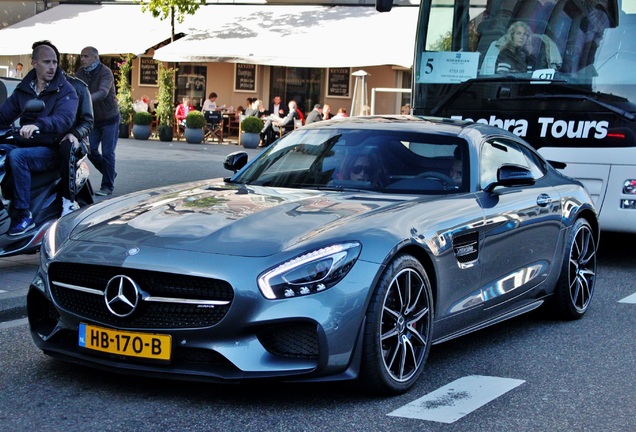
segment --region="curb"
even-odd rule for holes
[[[4,322],[27,317],[26,301],[27,289],[23,289],[4,295],[0,299],[0,322]]]

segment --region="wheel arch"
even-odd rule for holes
[[[415,257],[423,266],[427,274],[431,287],[431,291],[433,298],[433,303],[435,306],[437,299],[437,291],[438,289],[437,276],[431,255],[420,245],[412,243],[408,243],[394,253],[387,261],[388,262],[399,254],[409,254]]]

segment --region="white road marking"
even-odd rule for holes
[[[398,409],[388,414],[389,416],[404,417],[415,419],[434,421],[444,423],[452,423],[525,382],[523,380],[475,375],[461,378]]]
[[[0,323],[0,330],[5,329],[16,327],[28,324],[28,318],[21,318],[23,319],[19,319]]]
[[[619,303],[623,303],[636,304],[636,293],[633,294],[620,300]]]

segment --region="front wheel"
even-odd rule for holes
[[[374,392],[387,395],[401,394],[412,388],[423,370],[430,349],[433,325],[432,292],[430,283],[425,270],[419,261],[410,255],[400,255],[393,260],[383,274],[374,293],[367,312],[364,336],[364,346],[361,373],[361,380],[365,386]]]
[[[570,320],[581,318],[587,310],[592,299],[595,287],[597,254],[595,236],[588,222],[584,219],[579,219],[574,224],[566,243],[564,261],[562,265],[560,277],[556,285],[552,301],[552,308],[557,318]]]

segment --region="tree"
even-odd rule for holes
[[[195,13],[201,5],[205,5],[206,0],[139,0],[142,6],[142,12],[149,12],[156,18],[162,20],[170,18],[171,26],[171,42],[174,42],[175,32],[175,18],[180,23],[182,23],[186,14],[191,15]]]
[[[159,82],[158,103],[156,109],[156,113],[159,125],[171,126],[174,118],[174,110],[173,97],[175,84],[174,83],[176,70],[172,68],[165,68],[163,63],[159,62]]]
[[[122,62],[118,63],[119,69],[117,79],[117,97],[118,105],[121,117],[121,123],[129,125],[131,116],[134,112],[133,105],[132,90],[129,78],[131,72],[134,55],[130,54],[121,57]]]

